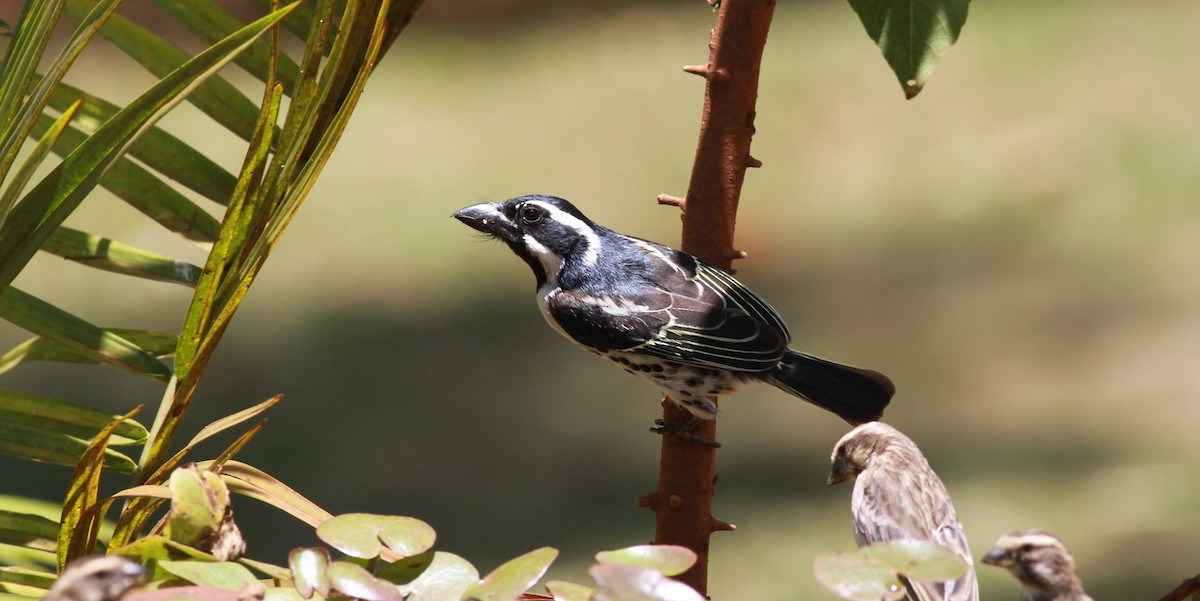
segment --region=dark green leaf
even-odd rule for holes
[[[88,364],[101,363],[98,359],[92,355],[79,352],[51,340],[35,337],[20,344],[0,357],[0,373],[4,373],[26,362],[39,361],[53,361]],[[161,358],[173,354],[176,342],[175,336],[161,332],[145,330],[135,330],[112,328],[107,331],[136,345],[152,355]]]
[[[168,42],[152,32],[119,15],[113,15],[100,31],[101,35],[123,51],[157,77],[166,78],[176,71],[191,59],[188,53]],[[258,110],[254,103],[229,82],[219,77],[211,77],[206,79],[186,98],[191,104],[244,140],[249,140]],[[89,0],[67,0],[67,13],[77,17],[92,9],[93,3]]]
[[[25,188],[36,170],[48,155],[69,123],[74,117],[82,105],[82,100],[78,100],[64,108],[59,118],[53,121],[40,136],[40,140],[0,195],[0,227],[4,223],[11,208]],[[5,179],[0,175],[0,183]]]
[[[14,42],[0,75],[0,112],[0,127],[3,131],[0,141],[0,180],[5,179],[9,169],[38,116],[42,113],[52,91],[94,35],[117,7],[119,0],[104,0],[78,16],[80,24],[47,70],[47,75],[34,85],[36,70],[41,62],[42,52],[54,32],[54,27],[63,9],[61,1],[46,2],[36,1],[25,8],[17,38]]]
[[[913,98],[922,90],[936,63],[957,39],[966,20],[970,0],[848,0],[872,39],[877,43],[898,79],[907,98]]]
[[[0,292],[0,317],[22,328],[101,362],[107,363],[135,374],[143,375],[164,381],[170,378],[170,370],[150,354],[131,342],[111,332],[97,327],[69,313],[10,286]]]
[[[46,572],[18,567],[12,567],[2,566],[0,570],[0,590],[6,590],[5,584],[10,584],[48,590],[57,579],[56,575]]]
[[[395,584],[409,584],[420,576],[431,564],[434,559],[435,552],[431,551],[426,552],[404,558],[386,565],[375,573],[377,577]]]
[[[139,211],[151,218],[170,231],[179,233],[191,240],[202,242],[212,242],[220,225],[217,220],[182,194],[144,168],[125,158],[119,158],[99,180],[100,185]],[[85,140],[86,136],[76,128],[68,128],[59,138],[54,152],[66,157]],[[46,128],[49,122],[48,117],[43,117],[34,130],[35,134]]]
[[[150,128],[129,147],[128,153],[142,163],[180,184],[221,205],[227,205],[236,180],[235,176],[202,153],[155,125]],[[114,104],[61,82],[50,98],[49,106],[61,112],[78,99],[82,98],[86,101],[75,124],[85,131],[90,133],[117,114],[120,108]]]
[[[94,187],[102,175],[122,154],[124,149],[186,95],[196,83],[209,77],[289,10],[285,8],[248,26],[229,38],[205,50],[154,85],[103,125],[33,188],[13,210],[0,232],[0,288],[8,286],[41,245]]]
[[[72,437],[0,422],[0,453],[11,455],[48,463],[71,466],[77,464],[87,448],[85,441]],[[123,473],[133,473],[136,468],[135,462],[125,455],[109,449],[104,452],[104,467]]]
[[[205,41],[212,43],[225,37],[243,25],[236,17],[222,9],[215,3],[197,2],[190,0],[155,0],[156,4],[169,13],[184,26]],[[270,49],[268,40],[260,39],[234,60],[237,64],[262,81],[268,69]],[[299,68],[296,63],[285,55],[280,55],[276,75],[284,86],[285,94],[293,88],[298,75]]]
[[[59,523],[41,516],[0,510],[0,543],[24,547],[53,553],[56,548],[56,543],[59,527]]]

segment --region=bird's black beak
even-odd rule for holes
[[[998,547],[994,548],[981,558],[982,563],[990,565],[1003,567],[1012,563],[1012,556],[1005,550]]]
[[[852,476],[844,456],[839,455],[833,459],[827,481],[827,485],[831,486],[849,480]]]
[[[452,216],[465,224],[478,231],[503,240],[507,242],[515,242],[520,235],[514,222],[506,217],[500,204],[488,202],[469,206],[455,212]]]

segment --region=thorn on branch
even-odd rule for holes
[[[745,259],[748,255],[745,251],[737,250],[731,250],[726,258],[732,261],[733,260]]]
[[[661,194],[657,196],[658,205],[667,205],[682,208],[685,203],[685,199],[665,194]]]
[[[745,162],[745,166],[748,168],[760,168],[764,165],[761,161],[753,157],[754,156],[747,155]]]
[[[723,68],[710,68],[706,65],[687,65],[682,68],[685,72],[704,77],[708,81],[719,84],[728,82],[730,78],[729,71]]]
[[[640,497],[635,500],[635,506],[639,508],[646,508],[655,511],[659,505],[660,501],[659,494],[655,492],[653,493],[649,493]]]
[[[737,526],[710,516],[709,521],[710,531],[714,532],[723,531],[735,531]]]

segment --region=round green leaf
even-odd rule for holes
[[[399,560],[384,566],[375,572],[376,577],[395,584],[408,584],[420,576],[431,564],[434,558],[435,552],[431,551],[426,552]]]
[[[345,554],[362,559],[370,559],[380,554],[380,542],[398,554],[405,557],[419,554],[431,548],[436,540],[436,532],[425,522],[411,517],[378,515],[362,513],[353,513],[336,516],[322,523],[316,531],[319,538]]]
[[[468,588],[479,582],[479,574],[475,567],[463,558],[448,552],[435,552],[430,564],[415,580],[398,588],[406,595],[407,601],[441,601],[447,599],[460,599]]]
[[[884,543],[876,543],[860,550],[863,554],[879,561],[912,580],[931,581],[944,581],[956,579],[964,575],[969,565],[951,549],[931,542],[914,540],[897,540]]]
[[[185,544],[191,545],[209,538],[217,531],[225,515],[229,499],[228,489],[219,476],[211,472],[198,470],[194,465],[173,470],[169,479],[169,485],[172,495],[171,511],[168,516],[165,532],[169,539]]]
[[[404,601],[401,593],[394,585],[377,579],[365,569],[349,562],[335,561],[328,566],[327,573],[330,582],[333,588],[347,596],[368,601]]]
[[[288,556],[288,562],[295,588],[304,599],[312,598],[314,591],[326,598],[329,594],[331,584],[326,570],[331,561],[328,550],[322,547],[292,549]]]
[[[591,588],[576,584],[560,581],[551,581],[546,583],[546,588],[553,597],[554,601],[591,601],[593,592]]]
[[[257,578],[246,568],[239,564],[231,562],[177,561],[159,561],[157,566],[170,574],[194,584],[234,591],[240,591],[246,586],[257,582]]]
[[[481,581],[467,590],[463,597],[463,601],[513,601],[535,584],[542,576],[558,555],[558,550],[548,547],[543,547],[511,560],[498,567]]]
[[[600,563],[589,569],[589,573],[604,590],[622,601],[708,601],[705,597],[684,583],[667,577],[657,570],[635,566]]]
[[[622,549],[597,553],[595,557],[599,563],[627,565],[654,569],[669,577],[682,573],[694,565],[697,558],[695,553],[686,547],[671,545],[638,545]]]
[[[856,551],[852,552],[818,556],[814,561],[814,573],[816,578],[824,587],[845,599],[856,601],[898,600],[904,597],[905,589],[894,569],[878,560]]]

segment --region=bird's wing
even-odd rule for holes
[[[905,580],[909,597],[915,601],[979,601],[972,559],[961,524],[957,518],[947,492],[925,461],[893,466],[876,466],[858,477],[863,487],[861,492],[856,488],[853,505],[855,535],[860,545],[903,539],[914,539],[932,542],[949,548],[968,563],[968,573],[956,580],[944,582],[925,582]]]
[[[680,363],[720,369],[759,372],[774,369],[786,351],[789,334],[779,315],[758,296],[723,271],[704,264],[681,252],[648,242],[636,240],[658,254],[658,260],[642,266],[645,277],[607,284],[603,293],[582,288],[555,291],[546,300],[547,310],[565,332],[581,344],[602,350],[623,350],[643,352]]]

